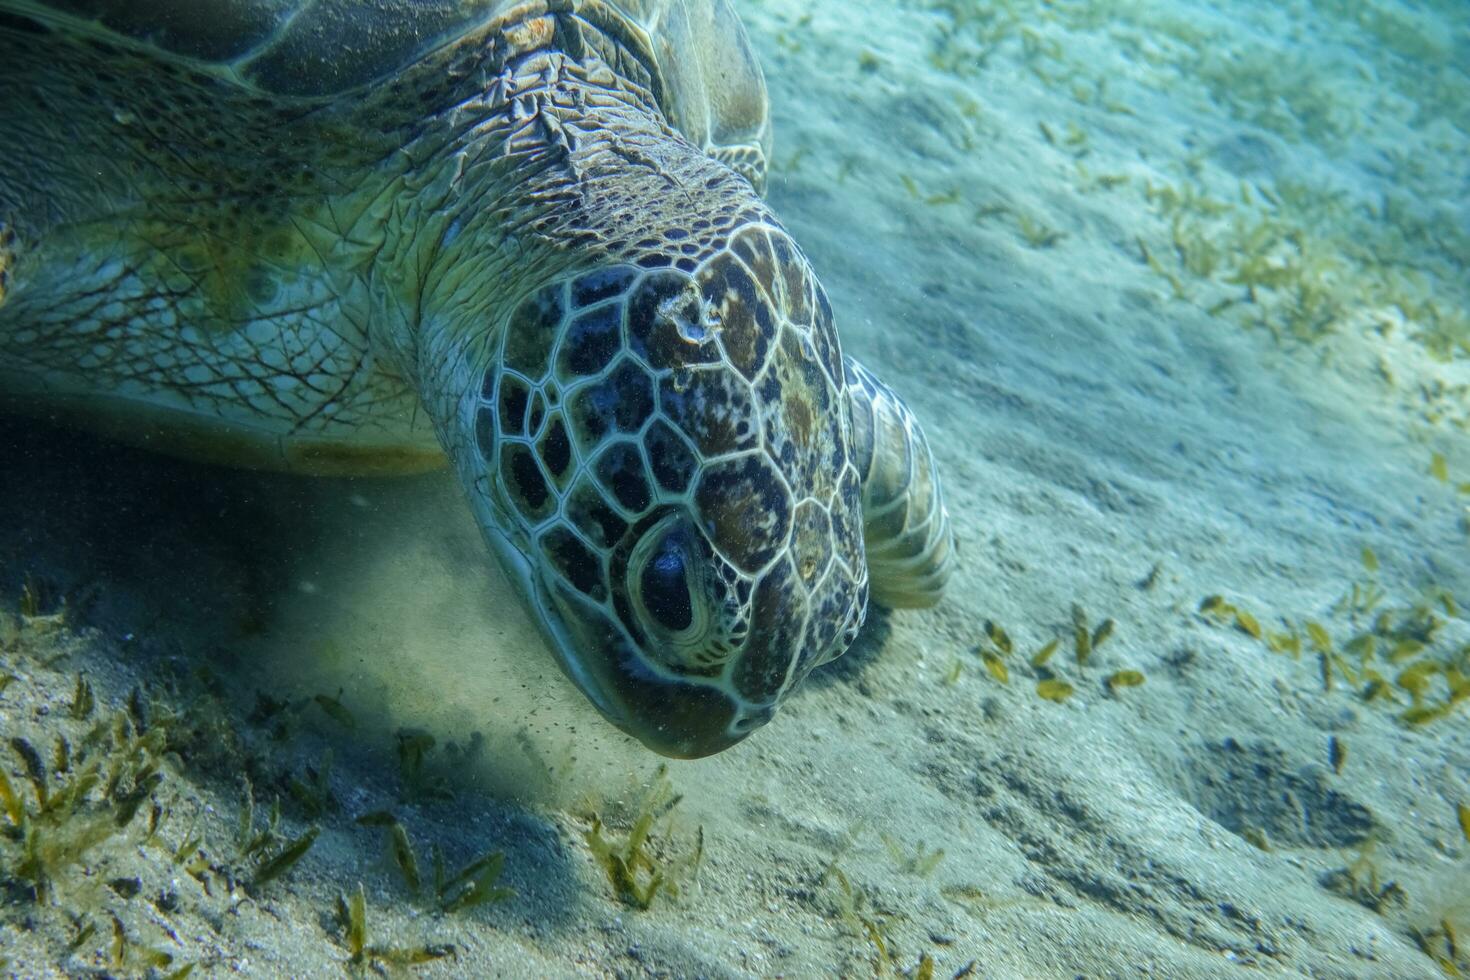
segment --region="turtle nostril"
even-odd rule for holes
[[[770,721],[774,714],[774,708],[767,706],[749,709],[733,722],[730,726],[730,730],[734,735],[744,736]]]

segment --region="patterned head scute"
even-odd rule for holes
[[[859,478],[852,456],[844,371],[830,307],[801,253],[781,229],[754,221],[741,227],[723,248],[684,269],[615,264],[554,282],[523,298],[510,314],[499,359],[483,380],[476,417],[476,440],[498,522],[529,567],[530,591],[568,675],[612,721],[666,755],[697,756],[724,749],[770,718],[780,701],[812,667],[843,652],[862,623],[867,599]]]

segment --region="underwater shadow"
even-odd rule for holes
[[[869,606],[866,620],[856,639],[844,654],[832,661],[812,671],[803,683],[803,688],[818,689],[840,684],[848,685],[857,683],[870,667],[881,655],[892,630],[890,609],[874,603]]]
[[[185,718],[209,696],[226,717],[202,728],[235,732],[268,755],[201,743],[196,756],[182,759],[185,776],[212,785],[223,799],[241,796],[241,775],[248,777],[260,802],[278,796],[287,815],[339,829],[374,857],[382,852],[380,828],[355,824],[363,814],[385,809],[401,815],[427,868],[430,845],[441,848],[451,872],[478,854],[497,849],[506,852],[505,879],[521,898],[475,910],[465,920],[512,927],[534,906],[541,929],[572,922],[581,914],[571,857],[554,821],[517,799],[485,791],[485,784],[504,785],[523,775],[526,760],[484,751],[471,760],[470,743],[429,745],[410,775],[405,766],[404,729],[392,723],[371,691],[350,702],[351,717],[321,703],[337,701],[331,691],[281,689],[281,678],[253,655],[262,643],[292,643],[271,633],[279,598],[300,585],[301,555],[325,546],[334,530],[320,505],[335,494],[346,500],[356,486],[393,485],[384,496],[427,490],[435,475],[371,481],[305,477],[230,469],[172,459],[38,422],[0,415],[0,450],[8,464],[0,489],[0,588],[10,604],[28,587],[48,613],[64,606],[69,627],[99,630],[147,681],[147,697],[172,717]],[[329,749],[333,806],[310,813],[292,783],[317,770]],[[354,512],[371,536],[375,512]]]

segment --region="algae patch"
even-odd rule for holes
[[[612,832],[605,826],[602,815],[596,812],[589,814],[590,825],[584,833],[584,839],[593,857],[603,870],[618,900],[637,909],[647,910],[661,891],[676,898],[682,888],[696,877],[704,852],[703,828],[698,828],[693,848],[678,848],[673,841],[672,823],[660,834],[654,834],[655,823],[669,814],[683,797],[675,793],[668,778],[666,765],[661,765],[646,786],[627,833]]]

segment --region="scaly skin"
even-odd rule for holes
[[[227,461],[313,471],[411,470],[447,454],[492,548],[524,592],[565,672],[610,720],[661,753],[691,757],[721,750],[760,726],[811,668],[843,652],[863,621],[868,591],[862,500],[882,501],[891,595],[917,606],[937,599],[953,549],[927,446],[893,393],[842,360],[829,305],[806,260],[747,181],[672,130],[650,94],[585,50],[576,58],[554,49],[547,15],[438,50],[372,97],[327,101],[259,99],[221,79],[60,37],[30,49],[0,36],[0,91],[20,93],[0,114],[29,150],[0,159],[0,219],[11,232],[0,260],[11,272],[0,310],[0,387],[19,408],[65,412],[117,436]],[[855,444],[850,397],[868,414]],[[116,82],[134,72],[148,87]]]
[[[399,234],[388,208],[412,192],[411,162],[393,151],[395,130],[362,127],[344,109],[306,101],[270,103],[213,76],[138,53],[98,49],[85,38],[54,34],[44,39],[0,33],[0,111],[8,146],[0,158],[0,219],[13,233],[10,289],[0,312],[0,386],[15,409],[63,413],[129,441],[231,463],[320,471],[423,469],[442,460],[429,422],[387,358],[374,348],[367,324],[384,310],[370,295],[373,265]]]
[[[669,755],[700,755],[723,748],[768,719],[780,700],[811,667],[845,649],[861,623],[866,601],[859,476],[853,461],[841,355],[827,302],[803,258],[746,181],[686,143],[638,92],[598,65],[535,54],[518,65],[487,107],[510,131],[491,155],[526,155],[544,168],[520,182],[518,201],[540,201],[546,210],[509,244],[501,209],[462,202],[437,217],[449,241],[427,272],[421,305],[432,312],[418,331],[419,386],[492,544],[522,583],[569,675],[610,719]],[[474,263],[492,239],[496,250],[543,256],[546,270],[529,292],[491,295]],[[486,338],[486,305],[507,328]],[[495,110],[500,100],[524,107],[520,120]]]

